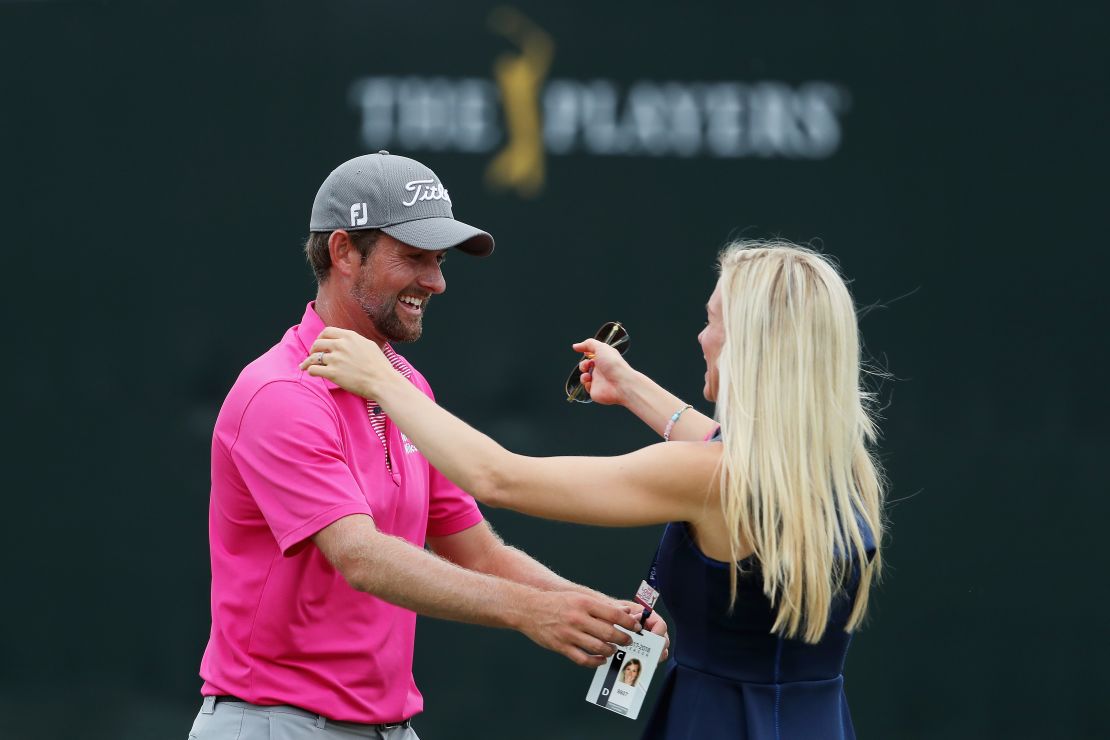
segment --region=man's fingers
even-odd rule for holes
[[[606,644],[613,643],[619,645],[624,645],[629,644],[632,640],[631,636],[626,632],[620,630],[613,626],[613,622],[605,619],[594,619],[589,623],[584,625],[580,628],[582,632],[588,635],[593,639]]]
[[[581,666],[595,668],[605,663],[608,658],[607,656],[591,655],[578,648],[572,647],[562,650],[562,654],[573,662]]]
[[[616,650],[611,645],[582,632],[572,630],[557,636],[553,635],[554,640],[550,647],[567,658],[579,665],[589,667],[596,667],[603,664]]]
[[[618,625],[632,632],[638,632],[640,628],[639,615],[631,615],[620,605],[606,605],[591,615],[596,619],[595,625],[601,630],[590,629],[591,634],[604,640],[621,645],[629,644],[632,638],[626,633],[617,629],[612,625]]]
[[[611,655],[615,652],[615,648],[610,643],[597,638],[588,634],[580,634],[574,641],[580,649],[589,654],[598,656],[607,657]]]
[[[640,630],[639,614],[634,615],[619,605],[606,605],[603,611],[593,613],[595,617],[603,619],[611,624],[619,625],[630,631],[636,632]]]

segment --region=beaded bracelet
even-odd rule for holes
[[[671,433],[676,423],[685,410],[692,408],[691,404],[686,404],[671,416],[666,425],[662,434],[664,441],[669,442]]]

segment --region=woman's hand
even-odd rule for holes
[[[574,350],[588,356],[579,363],[580,380],[594,402],[604,405],[626,405],[628,387],[635,379],[637,374],[616,349],[595,339],[588,339],[571,346]]]
[[[312,345],[309,355],[299,366],[311,375],[328,379],[345,389],[365,398],[376,399],[384,383],[399,375],[376,343],[353,331],[327,326]]]

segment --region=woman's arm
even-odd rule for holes
[[[686,403],[656,383],[649,377],[633,369],[616,350],[594,339],[590,339],[573,345],[574,350],[592,355],[580,363],[581,379],[592,399],[603,405],[620,405],[625,407],[662,437],[674,413],[684,409],[670,430],[669,439],[675,441],[701,441],[712,435],[718,426],[713,419],[691,408],[686,408]]]
[[[509,508],[535,516],[580,523],[613,526],[636,526],[672,521],[702,521],[707,511],[719,512],[717,500],[720,445],[700,442],[659,444],[617,457],[572,457],[534,458],[513,454],[440,407],[394,370],[374,343],[351,331],[327,328],[312,347],[312,353],[324,352],[325,364],[318,364],[314,353],[301,366],[312,375],[324,377],[353,392],[374,399],[435,467],[466,491],[489,505]]]

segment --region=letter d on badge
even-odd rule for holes
[[[351,206],[351,226],[359,226],[366,225],[368,221],[367,204],[365,203],[356,203]]]
[[[621,650],[617,650],[611,658],[607,671],[604,666],[599,668],[599,672],[605,669],[605,674],[600,692],[595,700],[596,704],[605,707],[612,689],[616,681],[625,657],[625,652]]]

